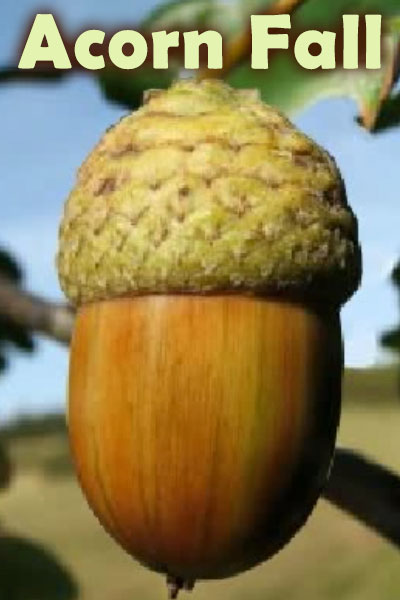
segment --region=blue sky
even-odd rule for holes
[[[26,267],[26,286],[34,292],[55,299],[62,299],[54,264],[57,242],[57,231],[63,204],[73,184],[76,170],[107,127],[119,119],[125,111],[104,101],[95,83],[89,76],[77,75],[57,85],[11,85],[0,89],[0,244],[8,246]],[[349,200],[358,216],[364,253],[364,274],[363,287],[342,311],[347,365],[364,366],[383,361],[385,357],[377,342],[378,334],[398,321],[397,299],[389,283],[389,274],[400,251],[400,203],[398,182],[400,147],[400,130],[396,129],[373,137],[355,124],[356,108],[350,100],[336,99],[319,103],[296,117],[295,122],[334,155],[343,173],[347,185]],[[115,0],[111,3],[97,0],[48,0],[45,7],[35,0],[2,0],[0,28],[0,66],[9,63],[15,55],[21,34],[34,12],[53,12],[71,35],[96,23],[109,29],[133,27],[155,2],[139,3],[134,0]],[[11,369],[0,381],[0,419],[17,415],[62,407],[65,400],[68,359],[67,351],[50,341],[40,340],[34,359],[15,354]]]

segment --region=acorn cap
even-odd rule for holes
[[[179,81],[166,91],[153,90],[147,93],[144,106],[123,119],[107,132],[80,169],[76,185],[66,204],[60,231],[60,243],[57,261],[61,286],[71,302],[78,304],[117,297],[150,294],[187,293],[205,294],[226,293],[276,295],[339,306],[357,289],[361,273],[361,254],[358,242],[356,219],[348,205],[342,179],[332,157],[296,128],[277,110],[263,103],[256,92],[234,89],[218,81],[186,81]]]

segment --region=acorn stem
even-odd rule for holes
[[[168,575],[167,580],[168,596],[169,600],[173,600],[176,599],[179,593],[182,589],[186,591],[191,591],[193,588],[195,583],[194,580],[186,580],[180,577],[172,576]]]
[[[183,588],[184,584],[183,580],[181,578],[172,576],[168,576],[167,578],[168,598],[169,600],[173,600],[177,598],[179,591]]]
[[[190,579],[183,581],[183,589],[186,591],[192,591],[194,587],[195,583],[195,580],[188,580]]]

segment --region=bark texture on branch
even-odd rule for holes
[[[0,313],[13,321],[34,332],[41,333],[64,344],[69,344],[71,338],[75,315],[73,309],[63,304],[53,303],[37,297],[26,292],[0,275]]]
[[[382,536],[400,548],[400,477],[386,468],[373,462],[350,450],[344,449],[337,449],[334,464],[324,497],[339,508],[347,512],[368,526],[372,528]]]

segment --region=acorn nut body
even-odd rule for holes
[[[280,549],[307,519],[325,483],[333,453],[340,410],[342,355],[339,308],[359,285],[361,267],[356,221],[346,201],[343,182],[332,158],[252,93],[232,89],[221,83],[184,81],[163,92],[151,92],[145,105],[108,132],[80,170],[77,184],[67,203],[61,228],[58,264],[61,284],[68,297],[79,307],[71,351],[69,394],[69,426],[71,446],[80,483],[96,516],[123,548],[142,563],[169,576],[172,597],[185,582],[234,575],[261,562]]]

